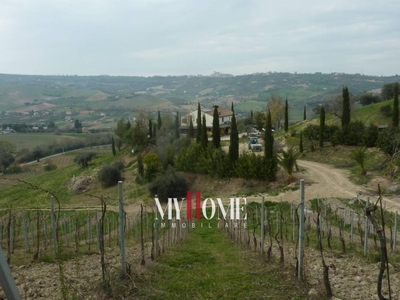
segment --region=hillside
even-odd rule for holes
[[[340,93],[343,86],[347,85],[351,93],[358,95],[366,91],[379,90],[383,84],[398,81],[398,77],[388,77],[366,76],[358,74],[323,74],[319,73],[309,74],[269,73],[236,76],[224,75],[217,73],[210,76],[162,76],[144,77],[97,76],[60,76],[18,75],[0,74],[0,110],[4,112],[10,111],[25,113],[36,110],[49,112],[51,114],[85,110],[96,116],[103,112],[118,118],[138,110],[171,112],[184,111],[186,105],[201,102],[205,107],[214,104],[229,107],[232,102],[236,104],[236,111],[241,112],[255,111],[264,109],[267,97],[272,94],[277,94],[288,99],[291,110],[291,119],[296,120],[301,119],[303,106],[306,105],[308,112],[317,105],[328,101],[332,95]]]

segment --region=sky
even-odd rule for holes
[[[262,0],[0,0],[0,73],[50,75],[121,75],[125,76],[184,75],[209,75],[215,71],[235,75],[250,74],[259,72],[322,73],[338,72],[390,76],[400,73],[400,0],[330,0],[282,0],[278,1]]]

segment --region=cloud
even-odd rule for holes
[[[400,1],[388,1],[383,5],[374,1],[346,1],[340,0],[327,2],[312,0],[294,1],[284,0],[276,2],[257,0],[202,1],[188,0],[136,0],[132,1],[112,0],[61,0],[57,1],[43,0],[5,0],[0,11],[0,43],[5,46],[0,48],[0,72],[46,74],[96,74],[129,75],[208,74],[214,71],[231,72],[235,74],[272,71],[315,72],[345,71],[351,73],[363,71],[379,75],[391,75],[397,73],[400,66],[394,49],[398,49]]]

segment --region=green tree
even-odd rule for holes
[[[148,181],[146,182],[151,182],[158,174],[160,172],[161,166],[161,162],[159,157],[158,154],[154,153],[149,153],[144,157],[143,162],[145,165],[144,178]]]
[[[367,147],[375,147],[377,144],[378,137],[379,135],[379,131],[378,127],[373,124],[370,124],[368,128],[366,128],[363,138],[363,145]]]
[[[285,109],[284,124],[284,129],[286,133],[288,132],[289,120],[289,114],[288,101],[286,97],[285,105]]]
[[[290,183],[293,181],[293,174],[296,166],[296,162],[299,156],[299,152],[296,151],[295,148],[291,147],[286,151],[283,150],[281,156],[278,156],[278,162],[287,173],[288,175],[287,181]]]
[[[153,138],[153,134],[152,123],[151,119],[149,119],[149,127],[148,131],[149,133],[149,137],[150,139]]]
[[[196,131],[196,142],[199,143],[201,142],[202,130],[201,132],[202,128],[201,111],[200,103],[198,103],[197,117],[196,124],[197,124]]]
[[[96,154],[94,152],[91,152],[87,153],[83,153],[78,155],[74,158],[74,162],[75,162],[83,168],[87,168],[88,167],[88,163],[95,157],[96,157]]]
[[[394,97],[393,114],[392,120],[393,124],[393,127],[398,128],[399,126],[399,106],[398,89],[398,83],[395,84],[394,93]]]
[[[265,165],[266,179],[272,181],[276,179],[276,174],[278,170],[278,164],[276,156],[274,153],[273,148],[274,139],[273,137],[272,130],[271,115],[270,110],[268,110],[267,117],[265,132],[265,152],[264,161]]]
[[[120,169],[114,165],[107,165],[102,167],[98,174],[98,179],[101,184],[104,188],[110,187],[118,184],[118,182],[122,180],[122,173]]]
[[[320,118],[319,135],[319,146],[322,150],[323,146],[324,139],[325,125],[325,111],[324,106],[322,106],[320,112]]]
[[[127,130],[131,129],[129,128],[127,128],[127,122],[126,124],[124,118],[122,118],[117,122],[117,126],[114,132],[115,132],[115,134],[123,140],[125,139]],[[130,127],[130,122],[129,125]]]
[[[159,131],[160,131],[160,130],[162,126],[162,122],[160,112],[159,110],[158,112],[157,127]]]
[[[193,125],[192,116],[190,116],[190,122],[189,126],[188,133],[189,138],[194,139],[195,135],[194,127]]]
[[[165,173],[157,177],[149,186],[149,192],[153,198],[156,194],[160,200],[167,203],[169,197],[176,197],[178,198],[185,197],[188,189],[188,184],[184,176],[175,170],[173,167],[169,166]]]
[[[82,131],[82,123],[77,119],[76,118],[74,125],[75,128],[77,133],[81,133]]]
[[[238,160],[239,154],[239,139],[237,126],[236,121],[235,113],[232,107],[232,112],[231,127],[230,136],[229,155],[229,160],[232,165]]]
[[[208,138],[206,124],[206,119],[204,114],[203,117],[201,131],[201,144],[204,149],[206,149],[208,145]]]
[[[307,118],[306,111],[306,107],[304,104],[303,115],[303,120],[306,120]]]
[[[268,110],[267,117],[266,125],[265,130],[265,136],[264,140],[265,142],[265,148],[264,150],[266,159],[271,159],[273,156],[273,143],[274,143],[273,139],[272,130],[271,115],[270,110]]]
[[[218,106],[214,106],[213,118],[212,135],[212,139],[214,147],[214,148],[219,149],[220,147],[220,132],[219,121]]]
[[[343,91],[342,98],[343,96],[342,114],[341,121],[342,125],[342,129],[345,129],[350,123],[351,118],[350,115],[350,99],[349,92],[347,87],[343,87]]]
[[[114,157],[116,154],[115,143],[113,135],[112,137],[112,143],[111,147],[112,145],[112,151]]]
[[[396,83],[387,83],[383,85],[381,91],[381,97],[383,101],[393,99],[394,97],[395,91],[395,87]]]
[[[350,157],[357,162],[357,163],[361,168],[361,175],[366,175],[367,173],[364,166],[367,155],[366,151],[366,147],[362,147],[362,148],[355,149],[351,151]]]

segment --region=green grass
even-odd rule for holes
[[[67,143],[71,141],[81,139],[77,134],[77,136],[65,135],[56,135],[53,133],[19,133],[15,134],[0,135],[0,140],[9,141],[17,146],[17,151],[26,148],[31,150],[38,146],[50,145],[56,143],[62,144],[63,143]]]
[[[306,299],[306,286],[299,284],[293,277],[294,272],[274,263],[266,263],[262,261],[258,254],[243,249],[235,245],[225,236],[224,232],[215,228],[216,223],[212,223],[212,228],[194,228],[187,242],[168,250],[167,254],[161,258],[154,267],[149,269],[138,281],[139,296],[148,299],[258,299],[266,298],[279,299]]]

